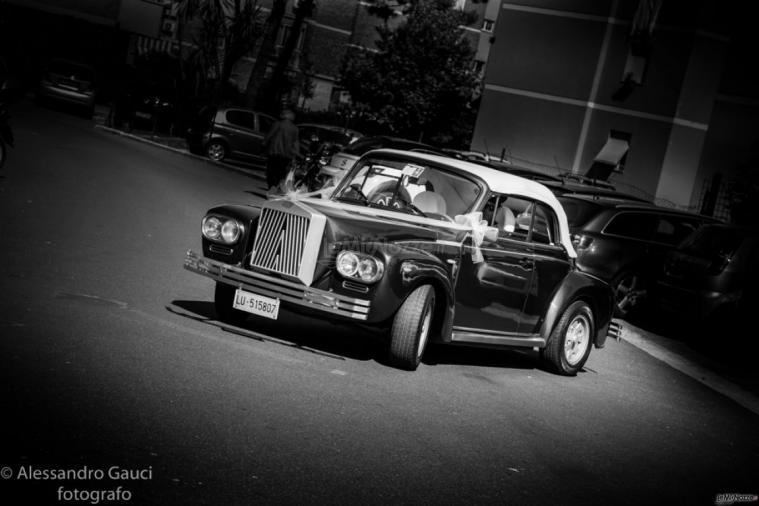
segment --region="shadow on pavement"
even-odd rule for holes
[[[364,361],[373,360],[380,361],[383,350],[380,333],[349,324],[340,325],[290,312],[282,308],[277,322],[253,316],[246,319],[241,326],[226,323],[217,320],[213,302],[174,300],[166,309],[171,313],[219,328],[225,331],[261,341],[273,342],[286,346],[343,359],[347,358]]]

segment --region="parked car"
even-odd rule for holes
[[[301,123],[297,125],[299,132],[299,136],[302,143],[307,143],[315,142],[319,144],[329,144],[340,148],[341,149],[364,136],[355,130],[329,125],[309,123]],[[302,147],[309,148],[306,144]]]
[[[615,292],[615,314],[620,317],[629,317],[646,298],[649,288],[660,270],[667,253],[673,249],[687,236],[702,224],[718,222],[713,218],[656,206],[652,204],[621,199],[566,195],[558,197],[567,215],[573,244],[577,252],[577,263],[580,269],[609,282]]]
[[[657,309],[667,316],[672,316],[689,323],[690,331],[698,329],[711,338],[716,335],[727,334],[732,330],[750,328],[752,314],[759,306],[759,231],[730,225],[707,225],[698,229],[684,240],[679,247],[668,255],[653,293]]]
[[[218,108],[206,107],[199,113],[194,125],[187,130],[187,140],[190,151],[197,154],[202,154],[215,161],[220,161],[230,158],[248,161],[261,161],[265,158],[261,151],[262,142],[266,134],[270,129],[275,121],[273,117],[260,112],[246,109],[225,107]]]
[[[543,361],[558,374],[574,375],[583,367],[593,346],[604,347],[614,305],[610,285],[576,269],[565,213],[554,195],[538,183],[464,161],[422,153],[393,150],[375,150],[360,158],[328,199],[292,196],[268,200],[261,206],[222,205],[209,210],[202,221],[202,253],[187,251],[184,268],[216,280],[214,303],[220,319],[233,323],[245,322],[247,317],[281,320],[280,309],[343,322],[360,322],[367,326],[389,329],[388,350],[390,360],[400,368],[416,370],[429,342],[476,346],[540,348]]]
[[[52,59],[44,71],[36,92],[36,100],[41,103],[52,103],[73,105],[83,111],[88,117],[92,117],[94,113],[96,86],[96,73],[94,67],[90,65],[65,59]]]
[[[651,203],[648,199],[634,195],[603,187],[568,181],[559,177],[559,181],[549,180],[540,181],[551,190],[557,196],[565,195],[570,196],[583,196],[593,198],[609,198],[636,202]]]
[[[153,131],[171,132],[176,121],[178,105],[177,104],[177,89],[169,85],[152,82],[132,82],[115,101],[113,122],[116,127],[140,128]]]
[[[362,155],[371,150],[383,148],[405,150],[446,156],[442,150],[426,144],[400,138],[385,136],[368,136],[362,138],[351,144],[342,150],[332,155],[327,163],[322,169],[322,173],[325,177],[329,177],[336,181],[340,180]]]

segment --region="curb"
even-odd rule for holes
[[[240,167],[221,162],[215,162],[196,154],[189,152],[188,150],[177,148],[133,134],[114,128],[96,124],[93,128],[124,137],[167,150],[179,154],[193,158],[200,161],[232,171],[245,174],[261,180],[265,180],[265,172],[263,169],[257,170]]]
[[[759,397],[714,372],[694,358],[688,358],[694,355],[684,344],[676,342],[669,342],[659,336],[636,327],[623,321],[621,339],[640,349],[646,353],[730,399],[759,416]]]

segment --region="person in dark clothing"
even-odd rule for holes
[[[268,188],[278,187],[286,178],[292,160],[299,155],[299,134],[297,126],[293,123],[294,113],[289,109],[283,109],[279,121],[275,122],[265,137],[262,145],[264,152],[267,156],[267,169],[266,176]]]

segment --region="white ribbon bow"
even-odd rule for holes
[[[454,218],[456,223],[470,228],[472,237],[472,260],[475,264],[484,261],[484,260],[480,247],[486,237],[486,233],[489,227],[487,221],[482,219],[482,212],[478,211],[462,215],[458,215]]]

